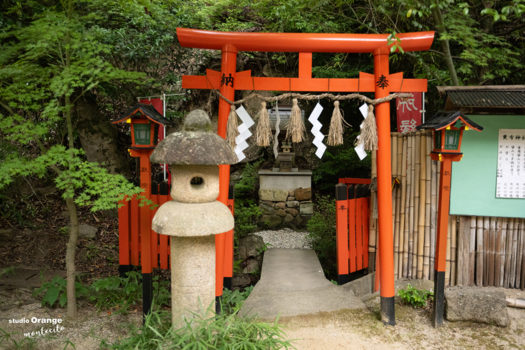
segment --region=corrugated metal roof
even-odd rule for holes
[[[450,108],[510,108],[514,109],[519,108],[525,108],[525,85],[521,85],[507,86],[504,85],[500,86],[444,86],[436,87],[441,94],[446,94],[447,101],[446,105]]]
[[[473,91],[448,91],[447,94],[453,104],[459,107],[480,107],[503,108],[525,108],[525,91]]]

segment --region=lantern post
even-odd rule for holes
[[[139,158],[140,176],[140,186],[143,190],[144,198],[151,199],[151,166],[150,157],[154,148],[157,144],[159,127],[170,123],[152,106],[145,104],[138,104],[125,113],[124,116],[117,120],[112,122],[113,124],[122,123],[130,124],[131,128],[131,145],[129,152],[132,157]],[[152,266],[151,245],[151,211],[149,207],[145,205],[139,208],[139,232],[141,248],[141,266],[143,281],[143,314],[146,315],[151,309],[153,284],[152,286]],[[129,271],[132,265],[128,264],[122,266],[121,274]]]
[[[442,326],[444,313],[444,297],[447,243],[447,234],[449,217],[451,176],[452,162],[461,160],[463,154],[461,152],[461,143],[464,130],[472,129],[480,132],[483,128],[467,118],[458,111],[454,112],[440,112],[433,117],[430,121],[417,127],[417,129],[429,129],[433,130],[433,149],[431,153],[431,159],[441,162],[440,173],[440,181],[438,205],[437,239],[436,241],[435,264],[434,287],[433,323],[434,327]]]

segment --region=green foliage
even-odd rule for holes
[[[62,277],[56,276],[51,280],[43,283],[42,286],[34,291],[35,296],[42,296],[42,306],[54,307],[58,306],[63,308],[66,304],[66,280]],[[77,298],[78,296],[80,298],[89,295],[89,291],[80,281],[76,281],[75,286]]]
[[[0,278],[6,277],[11,275],[14,274],[15,270],[16,269],[12,266],[8,266],[10,267],[7,267],[0,269]]]
[[[253,198],[257,192],[258,178],[258,171],[261,164],[263,160],[260,160],[255,162],[246,164],[242,172],[240,180],[234,185],[234,199],[243,198]]]
[[[18,340],[14,338],[11,334],[4,330],[5,329],[0,328],[0,343],[7,349],[13,348],[14,349],[22,349],[26,350],[33,349],[37,349],[36,342],[35,338],[28,337],[24,337]]]
[[[224,289],[223,294],[221,298],[221,309],[223,313],[228,314],[233,314],[239,311],[242,305],[246,299],[252,291],[254,286],[249,286],[243,290],[234,290]]]
[[[76,282],[76,293],[78,298],[86,300],[101,310],[117,308],[119,312],[127,312],[131,306],[138,305],[142,299],[142,276],[139,272],[133,271],[129,271],[125,277],[114,276],[98,279],[94,281],[87,287],[79,281]],[[56,276],[50,281],[44,282],[41,287],[35,290],[34,295],[42,297],[42,305],[50,307],[64,307],[66,303],[66,279]],[[168,281],[161,280],[159,276],[153,276],[154,305],[161,307],[169,304],[170,298],[170,289]]]
[[[287,349],[292,347],[288,341],[284,340],[284,334],[277,322],[269,324],[238,316],[237,313],[214,315],[209,317],[197,316],[192,320],[186,322],[184,326],[176,329],[171,328],[171,311],[154,311],[147,316],[143,327],[132,329],[129,337],[111,345],[111,349],[186,349],[190,350],[205,349]],[[108,347],[107,343],[103,342],[101,347]]]
[[[408,284],[406,288],[398,290],[398,294],[404,304],[410,305],[415,308],[421,308],[426,307],[429,301],[433,300],[434,295],[433,291],[426,290],[414,288],[411,284]]]
[[[262,213],[259,207],[254,200],[243,199],[235,199],[235,226],[234,230],[236,239],[241,238],[252,232],[256,231],[258,227],[257,222]]]
[[[343,177],[370,178],[371,157],[369,155],[361,161],[353,148],[347,145],[352,145],[358,133],[348,133],[345,136],[345,143],[343,146],[329,147],[325,153],[321,162],[318,167],[313,170],[312,179],[314,187],[320,192],[325,194],[334,192],[334,186],[338,183],[338,179]]]
[[[256,231],[258,219],[261,215],[261,211],[258,205],[253,198],[256,198],[258,185],[258,170],[262,162],[262,160],[246,164],[242,172],[240,180],[234,185],[235,211],[234,209],[235,219],[235,240],[244,237],[249,233]]]
[[[307,224],[307,228],[312,244],[312,246],[318,256],[326,276],[328,279],[337,277],[336,258],[336,233],[335,200],[329,196],[320,196],[315,199],[314,212]]]

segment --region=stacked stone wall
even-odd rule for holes
[[[290,191],[278,190],[261,190],[259,193],[259,205],[262,212],[260,219],[260,225],[266,228],[273,229],[288,227],[295,229],[304,229],[313,212],[312,193],[311,188],[298,188]]]

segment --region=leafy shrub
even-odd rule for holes
[[[66,287],[67,283],[65,279],[59,276],[55,276],[52,280],[43,283],[42,286],[34,291],[34,296],[41,296],[43,293],[42,302],[42,306],[57,307],[55,306],[64,307],[67,301],[66,291]],[[80,282],[76,280],[75,285],[77,298],[86,297],[89,293],[88,289]]]
[[[287,349],[292,347],[289,342],[284,339],[284,334],[277,322],[271,323],[257,322],[253,320],[239,317],[237,313],[216,315],[208,317],[195,316],[193,320],[187,321],[185,325],[177,329],[171,328],[171,311],[155,311],[147,315],[143,328],[133,328],[129,337],[111,345],[113,349],[232,349]],[[109,346],[104,341],[101,346]]]
[[[312,179],[314,188],[321,193],[326,194],[333,193],[335,184],[337,184],[339,178],[346,177],[356,177],[370,178],[371,159],[370,155],[361,161],[353,148],[345,145],[353,145],[356,137],[358,133],[354,132],[352,133],[345,133],[344,138],[344,146],[329,147],[325,153],[322,162],[313,170]]]
[[[235,226],[234,230],[236,239],[244,237],[249,233],[256,231],[258,227],[258,220],[262,213],[259,207],[253,199],[235,199]]]
[[[336,216],[335,200],[329,196],[319,196],[315,201],[314,213],[308,222],[307,227],[312,244],[312,246],[316,253],[323,267],[325,274],[328,279],[336,279],[337,275],[336,260]]]
[[[237,198],[253,198],[257,192],[258,178],[258,170],[263,160],[260,160],[255,162],[246,164],[242,172],[240,180],[234,186],[234,196],[237,200]]]
[[[124,310],[127,310],[130,306],[135,304],[140,301],[142,294],[142,290],[141,281],[142,277],[140,273],[133,271],[127,273],[126,277],[113,276],[96,280],[90,285],[90,292],[89,301],[95,305],[99,309],[106,309],[118,306]]]
[[[121,312],[126,312],[130,306],[140,304],[142,297],[142,277],[141,273],[134,271],[129,271],[125,277],[113,276],[95,280],[90,286],[85,286],[80,282],[76,281],[76,290],[77,298],[82,299],[86,299],[99,309],[108,309],[117,307]],[[50,281],[43,283],[41,287],[34,291],[35,296],[42,296],[42,305],[52,307],[64,307],[66,304],[66,279],[56,276]],[[161,280],[159,276],[153,276],[153,283],[154,305],[160,306],[169,304],[170,298],[170,289],[168,281]]]
[[[433,299],[434,295],[433,291],[421,289],[414,288],[411,284],[408,284],[406,288],[398,291],[398,294],[404,304],[409,305],[415,308],[421,308],[427,306],[428,302]]]
[[[232,314],[238,311],[242,305],[253,289],[253,286],[249,286],[243,290],[233,290],[225,289],[222,296],[221,301],[221,309],[223,313],[228,314]]]

